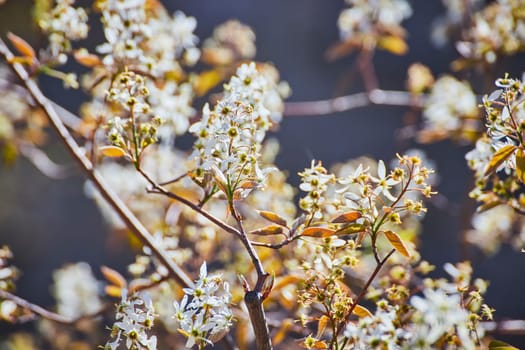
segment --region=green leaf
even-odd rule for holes
[[[337,230],[334,234],[339,235],[344,235],[353,234],[365,231],[365,226],[362,224],[358,224],[354,223],[345,226]]]
[[[489,350],[519,350],[519,349],[504,342],[498,340],[494,340],[490,342],[489,346]]]
[[[514,153],[517,148],[517,146],[513,145],[507,145],[498,150],[492,157],[485,171],[485,175],[488,175],[494,171],[508,158]]]
[[[517,150],[516,157],[516,172],[518,177],[522,183],[525,183],[525,155],[522,149],[521,148]]]

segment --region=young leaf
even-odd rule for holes
[[[287,221],[283,218],[277,214],[273,212],[269,211],[258,211],[258,214],[262,217],[278,225],[282,226],[287,227]]]
[[[360,305],[356,305],[352,313],[361,318],[364,317],[372,317],[373,315],[368,309]]]
[[[496,340],[494,340],[490,342],[489,346],[489,350],[519,350],[519,349],[506,343],[502,341]]]
[[[397,55],[402,55],[406,54],[408,50],[408,46],[405,41],[401,38],[397,36],[384,36],[378,39],[377,45],[378,47]]]
[[[25,40],[18,36],[10,32],[6,35],[10,41],[19,53],[23,56],[29,58],[31,61],[35,59],[36,55],[34,50]]]
[[[365,231],[365,226],[361,224],[357,224],[355,223],[353,224],[347,225],[337,230],[334,234],[339,235],[344,235],[353,234]]]
[[[410,254],[404,243],[398,234],[392,231],[384,231],[385,236],[389,241],[392,245],[399,253],[408,258],[410,257]]]
[[[117,271],[106,266],[101,266],[101,271],[106,280],[112,284],[113,285],[122,288],[126,287],[127,283],[124,277],[118,272]]]
[[[308,227],[300,234],[303,236],[322,238],[328,237],[334,234],[336,231],[332,229],[321,227]]]
[[[98,65],[102,63],[100,59],[97,55],[87,52],[87,50],[76,50],[73,54],[74,57],[77,62],[82,65],[86,67],[93,67]]]
[[[222,73],[221,75],[219,71],[211,69],[213,70],[204,71],[199,75],[195,77],[194,86],[195,91],[197,96],[201,96],[205,95],[208,91],[216,86],[221,82],[223,78]]]
[[[518,177],[522,183],[525,183],[525,155],[522,149],[521,148],[517,150],[516,157],[516,172]]]
[[[318,327],[317,331],[316,338],[320,338],[323,334],[329,321],[329,317],[325,315],[322,315],[319,319],[318,323]]]
[[[274,285],[275,279],[275,275],[272,273],[271,275],[267,276],[266,277],[263,284],[261,288],[262,298],[262,300],[265,300],[268,296],[272,290]]]
[[[109,285],[105,286],[105,291],[106,295],[117,298],[121,297],[122,289],[114,285]]]
[[[113,158],[126,156],[127,154],[121,147],[113,146],[103,146],[99,148],[100,153],[105,156]]]
[[[278,331],[277,332],[273,338],[272,342],[274,346],[276,346],[281,343],[285,339],[289,329],[294,325],[293,321],[289,319],[285,319],[281,324]]]
[[[283,227],[278,225],[270,225],[259,229],[248,232],[251,234],[264,236],[282,234],[283,232]]]
[[[353,222],[362,217],[361,213],[357,211],[350,211],[352,212],[347,212],[342,214],[338,216],[332,220],[332,223],[348,223]]]
[[[485,175],[488,175],[494,171],[508,158],[514,153],[517,148],[516,146],[512,145],[506,145],[497,151],[492,157],[485,171]]]

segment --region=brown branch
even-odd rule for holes
[[[525,320],[504,320],[497,322],[493,321],[487,322],[481,322],[481,326],[485,329],[486,332],[493,334],[518,335],[525,335]]]
[[[34,314],[46,319],[60,324],[69,325],[74,325],[84,320],[94,318],[100,316],[108,310],[109,304],[94,313],[86,315],[83,315],[77,318],[69,318],[54,312],[48,310],[38,305],[32,303],[20,297],[0,289],[0,299],[9,300],[13,302],[18,306],[31,312]]]
[[[366,293],[372,282],[375,278],[383,266],[390,257],[395,251],[395,249],[392,249],[376,266],[373,272],[356,298],[350,308],[346,317],[346,319],[347,323],[352,314],[355,308],[364,296]],[[338,329],[338,334],[342,331],[343,327],[342,327]]]
[[[48,177],[55,179],[62,179],[66,177],[71,174],[73,169],[66,165],[61,165],[54,162],[49,158],[45,152],[31,144],[26,142],[18,142],[18,148],[21,154],[33,164],[40,172]]]
[[[169,191],[160,185],[154,180],[138,165],[137,169],[140,174],[149,182],[152,188],[147,191],[150,193],[160,194],[175,200],[187,206],[196,212],[200,214],[227,232],[234,234],[236,236],[240,237],[240,233],[238,230],[217,218],[189,200],[170,191]]]
[[[264,311],[262,295],[260,292],[254,290],[252,291],[247,291],[244,298],[248,311],[252,325],[255,334],[255,338],[257,350],[272,350],[273,348],[271,343],[271,339],[269,335],[269,330]]]
[[[403,107],[422,108],[428,95],[419,95],[415,96],[406,91],[386,90],[378,89],[374,89],[369,92],[361,92],[331,99],[312,101],[290,102],[285,103],[284,117],[299,116],[318,116],[342,112],[372,105],[398,106]]]
[[[148,246],[161,262],[168,270],[170,275],[182,285],[186,287],[193,287],[194,283],[179,266],[174,263],[163,249],[157,246],[151,235],[148,231],[116,194],[107,184],[104,179],[93,167],[90,161],[76,142],[67,129],[56,111],[53,104],[45,97],[35,82],[29,76],[23,66],[17,63],[11,63],[11,67],[21,80],[37,105],[43,109],[55,130],[72,156],[77,162],[85,174],[93,183],[102,196],[117,213],[119,217],[141,242]],[[14,56],[10,51],[2,39],[0,39],[0,54],[4,57],[7,62],[12,62]]]

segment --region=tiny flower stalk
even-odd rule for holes
[[[125,156],[138,168],[143,151],[150,145],[157,142],[157,130],[161,123],[161,119],[151,113],[151,108],[147,100],[150,92],[146,86],[145,78],[134,72],[125,71],[116,77],[113,85],[107,92],[107,97],[108,101],[116,104],[116,107],[120,109],[122,117],[116,116],[107,122],[106,127],[108,130],[108,139],[113,146],[120,148]]]

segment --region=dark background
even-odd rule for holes
[[[131,259],[131,254],[124,248],[117,250],[109,248],[107,238],[109,232],[93,202],[85,198],[83,191],[83,177],[79,173],[65,180],[57,181],[46,178],[21,158],[12,168],[0,167],[0,244],[8,244],[15,253],[14,264],[24,272],[18,283],[18,295],[42,305],[53,305],[49,289],[52,279],[51,271],[68,262],[87,261],[96,269],[101,264],[123,268]],[[257,34],[257,60],[273,62],[280,70],[282,78],[290,83],[293,93],[289,101],[302,101],[335,97],[338,81],[352,66],[353,56],[329,64],[323,59],[324,50],[338,40],[337,18],[344,5],[342,0],[220,0],[195,0],[191,1],[163,1],[171,11],[179,9],[198,19],[197,35],[202,39],[210,36],[214,27],[228,19],[236,18],[251,26]],[[291,183],[298,183],[297,172],[308,166],[312,158],[322,160],[326,166],[362,155],[389,160],[413,143],[398,142],[396,135],[402,123],[406,109],[390,107],[369,107],[327,116],[285,118],[278,132],[272,134],[282,143],[277,165],[289,171]],[[408,31],[409,54],[400,57],[378,51],[374,60],[381,87],[387,89],[403,89],[407,70],[410,63],[420,61],[429,66],[436,76],[449,71],[449,62],[458,56],[452,47],[437,50],[430,43],[430,22],[444,10],[439,0],[412,1],[414,15],[404,24]],[[485,301],[497,310],[496,318],[525,318],[525,270],[524,255],[505,246],[497,255],[487,258],[473,250],[469,251],[474,267],[475,275],[492,281]],[[457,212],[435,208],[431,204],[423,226],[421,255],[439,268],[446,262],[456,262],[464,258],[458,242],[459,232],[470,224]],[[436,162],[441,181],[438,191],[460,208],[466,202],[472,176],[464,161],[464,155],[470,148],[446,141],[421,147]],[[0,34],[9,30],[37,44],[38,36],[34,33],[30,18],[30,1],[9,0],[0,9]],[[44,79],[42,88],[50,98],[75,111],[82,99],[81,92],[64,92],[59,82]],[[504,61],[496,70],[520,77],[524,67],[520,57]],[[72,162],[56,141],[48,147],[51,158],[62,163]],[[525,344],[523,337],[503,338],[517,345]],[[357,80],[348,92],[362,91],[362,84]],[[474,84],[477,93],[487,93]]]

